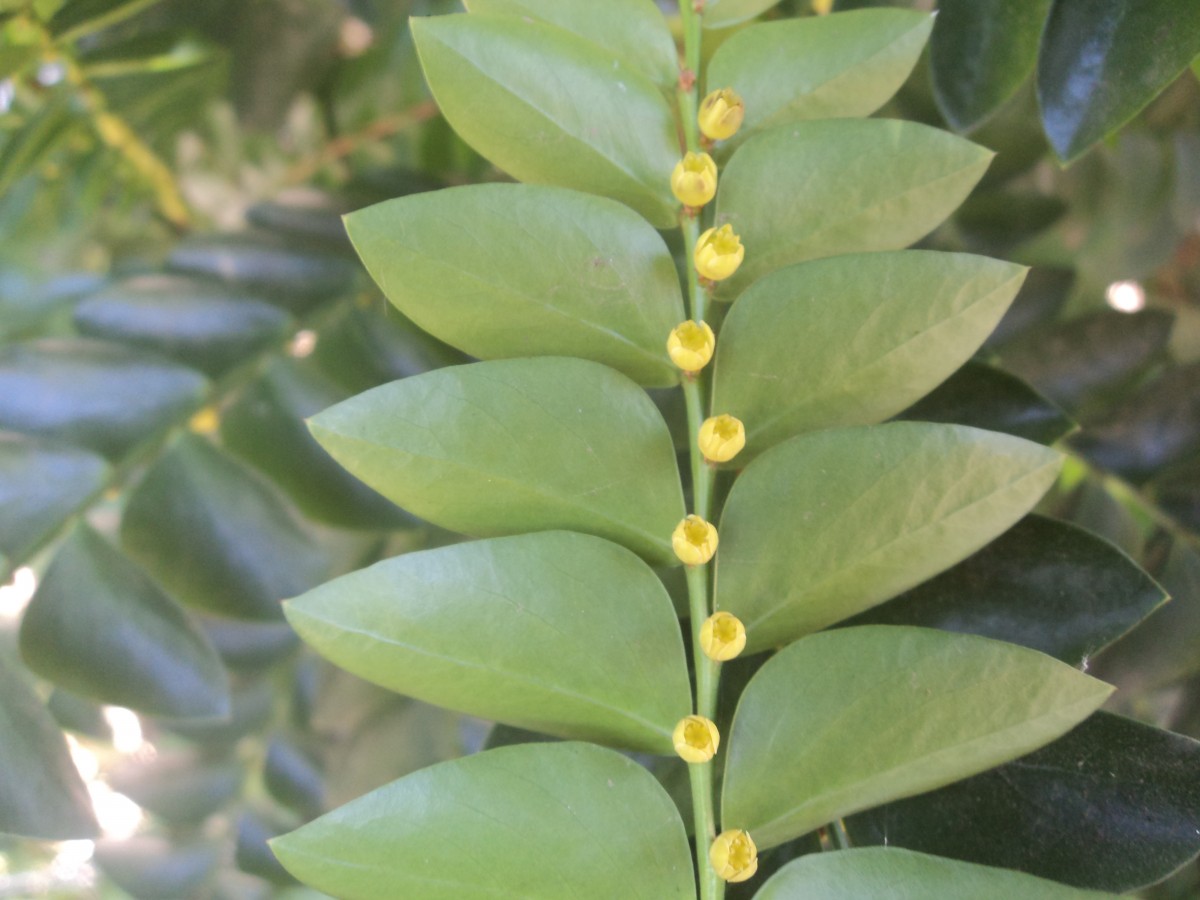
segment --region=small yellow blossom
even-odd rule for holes
[[[690,715],[679,721],[673,732],[672,739],[676,753],[688,763],[702,763],[710,761],[716,753],[720,742],[719,732],[712,721],[702,716]]]
[[[712,140],[724,140],[734,135],[741,126],[745,112],[743,100],[736,92],[729,88],[713,90],[701,102],[698,115],[699,128],[706,137]]]
[[[705,419],[698,432],[698,446],[705,459],[714,463],[722,463],[733,459],[745,446],[746,438],[743,423],[735,417],[725,414]]]
[[[188,420],[188,428],[195,433],[203,435],[211,435],[216,433],[220,426],[220,416],[213,406],[206,406],[198,411]]]
[[[719,877],[728,882],[739,882],[747,880],[754,875],[758,867],[757,848],[749,834],[741,830],[734,829],[724,831],[716,837],[709,849],[709,859],[713,869]]]
[[[687,152],[682,160],[676,164],[671,177],[671,188],[674,195],[686,207],[697,208],[704,206],[714,198],[717,187],[717,168],[713,159],[706,153]]]
[[[700,646],[705,655],[714,661],[723,662],[737,657],[746,645],[746,630],[740,619],[727,612],[719,611],[711,616],[702,624],[699,635]]]
[[[686,372],[695,372],[704,368],[712,358],[715,345],[715,337],[713,331],[706,323],[688,320],[682,323],[671,331],[666,344],[667,351],[672,361],[677,367]]]
[[[811,4],[814,11],[817,15],[827,15],[831,12],[833,5],[833,0],[811,0]]]
[[[718,535],[715,527],[697,515],[689,515],[681,521],[672,534],[672,546],[678,558],[687,565],[703,565],[711,559],[715,553],[718,545]]]
[[[726,224],[718,228],[710,228],[700,235],[694,251],[694,264],[700,275],[713,281],[720,281],[731,277],[738,269],[744,258],[745,250],[738,236],[734,233],[730,224]]]

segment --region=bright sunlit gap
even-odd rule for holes
[[[37,585],[37,579],[33,570],[28,567],[20,567],[14,573],[11,581],[0,587],[0,620],[8,619],[13,620],[18,619],[34,595]]]
[[[291,356],[295,358],[303,358],[309,356],[316,348],[318,336],[315,331],[306,329],[296,333],[289,346],[288,351]]]
[[[103,708],[103,716],[111,729],[113,737],[112,741],[114,749],[123,754],[133,754],[142,749],[145,743],[140,720],[136,714],[128,709],[112,706]]]
[[[1118,281],[1109,285],[1106,291],[1106,300],[1109,306],[1115,310],[1126,313],[1133,313],[1144,309],[1146,304],[1146,296],[1144,288],[1137,281]]]

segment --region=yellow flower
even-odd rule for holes
[[[711,359],[715,345],[715,337],[713,331],[706,323],[688,320],[682,323],[671,331],[666,344],[667,351],[672,361],[677,367],[686,372],[695,372],[701,370]]]
[[[718,535],[715,527],[697,515],[689,515],[681,521],[672,534],[672,546],[678,558],[687,565],[703,565],[711,559],[715,553],[718,545]]]
[[[827,15],[831,12],[833,4],[833,0],[812,0],[811,4],[814,11],[817,15]]]
[[[701,132],[711,140],[724,140],[734,135],[741,126],[745,112],[743,100],[736,92],[729,88],[713,90],[701,102],[698,115],[698,122]]]
[[[728,882],[739,882],[747,880],[754,875],[758,868],[757,849],[748,832],[736,829],[724,831],[716,837],[709,849],[709,859],[713,869],[719,877]]]
[[[698,446],[705,459],[714,463],[722,463],[731,460],[744,448],[746,440],[745,431],[742,421],[730,415],[721,415],[704,420],[698,432]]]
[[[710,202],[715,195],[717,187],[717,167],[712,158],[706,153],[687,152],[682,160],[676,164],[671,177],[671,189],[676,198],[687,207],[698,208]]]
[[[695,266],[700,275],[713,281],[718,281],[726,279],[733,275],[743,261],[745,250],[738,236],[734,233],[730,224],[726,224],[718,228],[710,228],[699,236],[694,253]]]
[[[690,715],[679,721],[674,730],[672,738],[676,753],[688,763],[702,763],[710,761],[717,751],[720,741],[718,730],[712,721],[702,716]]]
[[[742,621],[730,613],[721,611],[712,615],[702,624],[699,635],[700,646],[705,655],[714,661],[723,662],[737,657],[746,645],[746,631]]]

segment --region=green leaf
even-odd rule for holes
[[[124,891],[135,897],[179,898],[202,894],[222,860],[222,847],[214,842],[192,839],[175,843],[154,835],[137,835],[123,839],[110,839],[98,842],[94,861],[105,875]]]
[[[47,102],[43,103],[23,122],[22,126],[8,134],[0,144],[0,196],[8,196],[17,181],[30,174],[75,131],[87,121],[85,117],[77,114],[72,105],[70,93],[63,88],[52,93]]]
[[[1031,515],[982,550],[951,569],[855,619],[852,623],[916,625],[981,635],[1030,647],[1073,665],[1086,667],[1089,658],[1133,628],[1168,598],[1166,592],[1119,549],[1075,525]]]
[[[887,897],[891,900],[1036,900],[1098,900],[1112,895],[1080,890],[1021,873],[929,856],[897,848],[859,848],[829,853],[810,854],[790,863],[774,875],[755,895],[755,900],[861,900],[868,897]]]
[[[941,112],[956,130],[968,131],[981,123],[1013,96],[1033,70],[1037,60],[1038,44],[1052,0],[941,0],[930,44],[930,62],[935,99]]]
[[[746,115],[739,132],[723,146],[734,146],[757,131],[803,120],[868,116],[882,106],[902,85],[916,64],[934,21],[930,15],[909,10],[877,9],[757,24],[738,31],[720,45],[708,65],[706,84],[711,88],[732,87],[745,101]]]
[[[0,768],[0,832],[51,840],[91,838],[97,836],[98,829],[87,790],[72,760],[64,737],[26,680],[27,674],[4,652],[0,652],[0,681],[5,687],[0,693],[0,756],[5,762]]]
[[[691,900],[695,895],[691,857],[682,823],[671,799],[644,768],[612,751],[582,743],[549,743],[502,748],[434,766],[398,780],[272,842],[272,848],[288,870],[310,885],[337,896],[365,900],[420,897],[424,900],[483,900],[490,897],[571,897],[580,900],[673,900]]]
[[[1193,739],[1099,711],[1062,738],[1022,758],[953,785],[854,816],[846,823],[853,841],[865,843],[884,843],[994,866],[1017,869],[1076,886],[1125,893],[1157,883],[1194,857],[1200,848],[1196,824],[1200,814],[1200,783],[1195,776],[1200,764],[1200,745]]]
[[[745,261],[735,276],[718,286],[718,297],[730,300],[758,277],[794,262],[846,253],[901,249],[931,231],[960,204],[985,171],[993,153],[954,136],[917,123],[880,119],[841,119],[801,122],[757,135],[740,147],[723,171],[717,201],[717,224],[730,223],[746,248]]]
[[[722,825],[748,830],[760,848],[772,847],[850,813],[948,784],[1034,750],[1071,729],[1104,702],[1112,688],[1036,651],[980,637],[896,626],[863,626],[810,635],[779,652],[762,667],[743,692],[732,725],[722,793]]]
[[[199,405],[208,383],[200,374],[167,360],[118,345],[83,339],[44,339],[0,347],[0,427],[58,440],[94,450],[110,458],[120,456]]]
[[[219,718],[229,714],[228,677],[214,649],[194,622],[139,569],[93,530],[81,525],[58,550],[21,622],[20,650],[28,666],[41,676],[76,693],[106,703],[168,718]]]
[[[142,347],[159,352],[214,376],[274,342],[280,342],[291,321],[284,312],[243,292],[235,291],[212,282],[168,275],[141,275],[112,284],[84,299],[75,309],[74,324],[84,334]]]
[[[376,388],[342,403],[309,420],[317,440],[353,474],[411,512],[445,528],[483,537],[560,528],[596,534],[627,546],[654,562],[676,564],[669,537],[685,511],[671,437],[660,413],[643,391],[619,373],[591,361],[553,357],[485,362],[438,370]]]
[[[243,763],[235,759],[208,759],[196,751],[160,751],[152,760],[125,759],[106,772],[106,780],[112,788],[171,825],[199,825],[237,798],[245,778]]]
[[[705,29],[725,28],[755,17],[777,5],[781,0],[708,0],[703,9],[702,24]]]
[[[665,386],[678,382],[678,371],[665,352],[666,336],[685,316],[676,268],[663,240],[641,217],[614,201],[560,188],[528,185],[495,184],[460,187],[388,201],[347,216],[347,229],[367,268],[391,301],[422,329],[478,358],[548,355],[575,356],[605,363],[644,385]]]
[[[986,364],[970,361],[925,397],[904,411],[899,417],[906,420],[960,424],[1009,434],[1050,446],[1079,427],[1057,407],[1021,379]]]
[[[1037,75],[1038,92],[1044,128],[1057,155],[1067,163],[1129,121],[1200,54],[1200,19],[1191,0],[1142,0],[1136,4],[1121,0],[1055,0],[1045,27]]]
[[[962,426],[904,422],[821,432],[792,439],[760,457],[737,479],[722,515],[715,587],[716,607],[730,611],[746,623],[749,651],[772,647],[851,616],[906,590],[965,558],[1012,525],[1034,505],[1055,478],[1061,459],[1056,452],[1017,438]]]
[[[606,0],[600,4],[593,0],[465,0],[469,11],[475,13],[517,16],[558,26],[598,45],[626,65],[664,89],[674,91],[678,80],[679,64],[675,43],[664,17],[651,0]]]
[[[89,499],[102,489],[110,470],[106,462],[91,453],[66,446],[9,433],[0,433],[0,550],[14,565],[23,562],[29,553],[50,537]],[[8,570],[0,564],[0,573]]]
[[[738,417],[746,424],[746,449],[736,458],[739,466],[756,454],[795,434],[844,425],[874,424],[897,414],[941,383],[973,354],[1003,315],[1024,279],[1025,268],[983,257],[927,251],[902,251],[832,257],[791,266],[762,277],[737,300],[722,329],[717,351],[712,410]]]
[[[398,692],[473,715],[565,737],[580,738],[657,753],[672,753],[671,729],[691,710],[690,686],[679,627],[670,598],[654,572],[630,552],[600,538],[567,532],[545,532],[464,544],[400,556],[334,580],[284,605],[288,620],[304,640],[341,668]]]
[[[658,228],[676,225],[678,206],[669,189],[669,177],[680,153],[671,109],[654,84],[591,42],[554,26],[512,17],[454,15],[412,20],[411,28],[428,82],[445,117],[468,144],[519,181],[560,185],[612,197],[631,206]]]
[[[107,27],[136,14],[161,0],[69,0],[58,9],[50,20],[49,27],[54,39],[65,43]]]
[[[279,496],[264,482],[201,438],[187,434],[154,464],[129,498],[121,526],[122,547],[177,599],[188,605],[237,618],[272,619],[282,616],[279,600],[304,592],[327,577],[328,555],[307,532],[303,532]]]

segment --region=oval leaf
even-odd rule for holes
[[[725,28],[755,17],[777,5],[781,0],[708,0],[703,9],[702,24],[705,29]]]
[[[861,848],[829,853],[810,854],[790,863],[774,875],[755,895],[755,900],[861,900],[868,897],[887,897],[891,900],[1012,900],[1015,896],[1025,900],[1100,900],[1111,895],[1076,889],[1021,873],[971,864],[890,848]]]
[[[0,427],[50,438],[91,449],[111,458],[122,455],[140,441],[155,434],[200,404],[208,384],[202,375],[167,360],[117,345],[82,339],[48,339],[0,348]]]
[[[1122,636],[1168,599],[1166,592],[1119,549],[1075,525],[1031,515],[982,550],[942,574],[855,619],[851,624],[916,625],[981,635],[1033,648],[1070,664],[1087,667],[1088,658]]]
[[[747,444],[737,464],[795,434],[831,427],[877,423],[897,414],[939,384],[970,358],[999,320],[1020,287],[1025,268],[977,256],[926,251],[903,251],[833,257],[787,267],[758,280],[735,304],[722,329],[718,344],[712,410],[733,415],[745,422]]]
[[[1168,876],[1200,851],[1196,823],[1200,818],[1200,745],[1192,739],[1100,711],[1059,740],[1020,759],[961,782],[852,817],[846,824],[854,841],[895,845],[984,864],[1014,868],[1081,887],[1124,893],[1143,888]]]
[[[612,197],[631,206],[658,228],[676,225],[678,206],[669,189],[669,177],[680,154],[671,110],[655,85],[590,41],[554,26],[513,17],[453,15],[412,20],[411,28],[428,82],[443,114],[463,139],[484,156],[520,181],[560,185]]]
[[[780,651],[759,670],[742,694],[732,725],[722,793],[722,824],[749,831],[759,847],[772,847],[849,813],[945,785],[1036,749],[1071,729],[1104,702],[1112,688],[1040,653],[998,641],[919,628],[864,626],[811,635]]]
[[[621,374],[595,363],[565,357],[495,361],[442,369],[379,387],[344,402],[309,420],[314,436],[344,467],[393,501],[437,525],[477,536],[491,536],[561,528],[596,534],[626,545],[653,561],[676,564],[669,537],[685,511],[671,437],[659,411],[645,393]]]
[[[188,605],[239,618],[270,619],[281,617],[280,601],[308,589],[327,577],[328,555],[310,535],[302,531],[280,497],[262,480],[202,439],[187,434],[155,463],[130,497],[121,524],[122,547],[177,599]]]
[[[1187,67],[1200,52],[1200,20],[1193,0],[1144,0],[1132,4],[1124,0],[1055,0],[1044,30],[1037,73],[1038,93],[1045,131],[1059,157],[1068,162],[1126,123]]]
[[[675,265],[661,237],[639,215],[610,200],[559,188],[528,185],[495,184],[467,186],[385,202],[347,216],[347,228],[365,265],[392,302],[424,330],[478,358],[549,355],[576,356],[605,363],[644,385],[665,386],[678,382],[678,371],[664,351],[667,335],[685,316]]]
[[[877,604],[955,564],[1004,531],[1032,507],[1055,479],[1061,459],[1056,452],[1020,439],[961,426],[895,422],[887,425],[821,432],[792,439],[759,458],[736,480],[721,520],[715,590],[716,606],[741,617],[748,631],[748,649],[764,649],[824,627]]]
[[[547,532],[470,543],[396,557],[324,585],[285,605],[286,616],[304,640],[337,665],[365,679],[427,702],[530,729],[658,753],[672,753],[671,729],[690,711],[691,695],[679,626],[670,598],[654,572],[630,552],[600,538],[566,532]]]
[[[993,155],[990,151],[937,129],[911,122],[877,119],[837,119],[803,122],[765,132],[747,141],[733,156],[722,174],[717,206],[717,224],[730,223],[746,247],[745,261],[735,276],[717,287],[717,297],[729,300],[758,277],[794,262],[845,253],[900,249],[919,239],[941,223],[963,200],[982,175]]]
[[[928,14],[898,9],[857,10],[836,15],[755,24],[735,33],[719,46],[707,68],[707,83],[711,88],[732,87],[745,101],[746,115],[739,132],[726,143],[733,147],[756,131],[802,120],[869,116],[891,98],[909,76],[929,35],[934,20]]]
[[[21,622],[20,652],[32,670],[56,684],[106,704],[131,708],[148,714],[173,718],[219,718],[229,713],[229,691],[226,673],[213,647],[182,610],[135,565],[89,528],[81,525],[58,550]]]
[[[598,45],[635,71],[657,84],[660,88],[673,91],[678,81],[679,65],[675,43],[664,17],[651,0],[606,0],[600,4],[593,0],[465,0],[470,12],[518,16],[555,25]]]
[[[389,784],[272,842],[272,849],[292,874],[322,891],[357,900],[392,900],[397,897],[420,897],[424,900],[489,900],[496,897],[571,897],[580,900],[611,900],[615,897],[648,900],[693,900],[695,893],[691,857],[682,823],[671,799],[647,770],[613,751],[581,743],[551,743],[501,748],[433,766]]]

